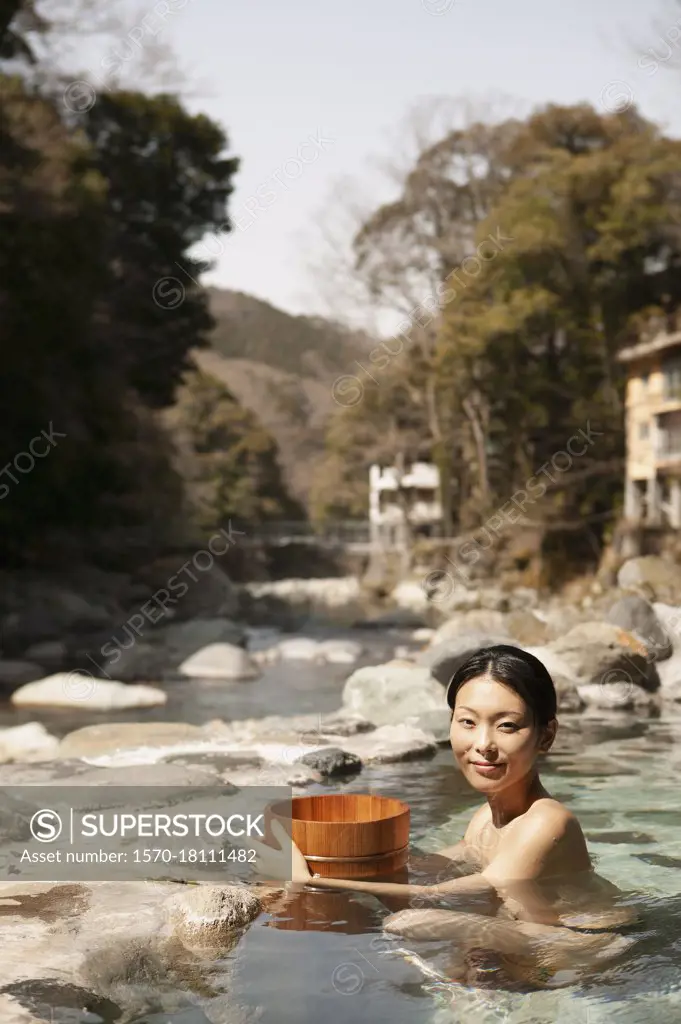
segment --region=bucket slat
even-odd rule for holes
[[[310,869],[326,877],[360,878],[393,873],[402,869],[407,864],[410,824],[410,810],[408,805],[396,799],[377,796],[373,794],[324,794],[307,797],[296,797],[291,800],[291,817],[288,816],[288,805],[272,808],[273,814],[281,819],[304,856],[328,858],[322,861],[310,861]]]

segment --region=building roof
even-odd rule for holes
[[[624,349],[619,353],[617,358],[621,362],[630,362],[656,354],[656,353],[672,347],[681,346],[681,330],[670,334],[659,334],[652,341],[642,342]]]

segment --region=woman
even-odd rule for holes
[[[580,824],[574,815],[545,789],[538,775],[538,761],[550,750],[556,735],[556,692],[546,667],[527,651],[506,644],[480,649],[455,673],[446,692],[451,712],[450,740],[454,756],[466,780],[486,801],[474,814],[461,842],[439,853],[472,872],[429,886],[313,877],[300,850],[293,844],[292,878],[296,884],[313,880],[316,887],[362,891],[381,897],[407,896],[422,906],[424,901],[446,902],[446,909],[404,909],[385,920],[384,931],[418,939],[457,939],[459,946],[493,949],[524,964],[546,956],[549,944],[553,969],[564,966],[566,954],[573,967],[580,960],[612,955],[631,943],[602,933],[631,921],[631,909],[613,905],[619,890],[595,875]],[[450,909],[473,901],[486,903],[483,914]],[[291,842],[282,830],[277,839]]]

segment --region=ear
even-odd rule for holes
[[[539,750],[542,754],[548,752],[552,746],[556,735],[558,724],[557,720],[553,717],[542,731],[539,743]]]

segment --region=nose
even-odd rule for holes
[[[491,761],[495,759],[497,755],[497,749],[492,737],[490,729],[486,725],[481,725],[474,737],[474,744],[475,751],[486,759]]]

